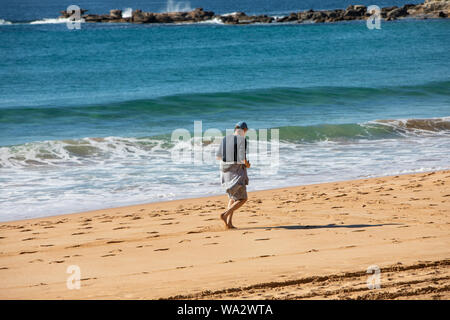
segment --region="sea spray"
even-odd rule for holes
[[[166,8],[166,12],[185,12],[192,11],[192,9],[190,5],[190,2],[186,1],[179,1],[175,2],[174,0],[168,0],[167,3]]]
[[[132,8],[125,8],[124,10],[123,8],[122,14],[122,18],[131,18],[132,16]]]

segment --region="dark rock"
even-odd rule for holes
[[[366,7],[362,5],[352,5],[348,7],[347,8],[343,15],[343,19],[346,20],[355,20],[360,19],[364,17],[367,11],[367,7]]]
[[[294,21],[298,20],[298,14],[293,12],[294,13],[289,13],[291,14],[287,17],[287,21]]]
[[[101,22],[102,18],[100,15],[95,15],[91,14],[93,15],[84,15],[83,18],[85,21],[86,22]]]
[[[404,16],[408,15],[407,10],[403,7],[399,8],[397,8],[391,11],[387,12],[386,17],[388,20],[392,20],[396,19],[400,17],[404,17]]]
[[[388,13],[393,10],[397,9],[399,7],[395,6],[391,6],[393,7],[387,7],[381,8],[381,10],[380,14],[382,18],[386,18]]]
[[[271,23],[275,20],[274,19],[273,17],[270,17],[266,15],[259,15],[254,18],[254,21],[260,23]]]
[[[189,12],[152,13],[139,10],[133,10],[131,18],[123,18],[121,10],[116,9],[110,10],[109,14],[98,15],[94,14],[85,14],[87,10],[81,9],[82,16],[86,22],[120,22],[143,23],[166,23],[197,22],[206,21],[216,17],[227,24],[271,23],[275,20],[277,22],[295,22],[313,21],[317,23],[342,21],[343,20],[357,20],[366,19],[371,16],[374,12],[367,12],[367,7],[363,5],[351,5],[344,9],[315,11],[311,9],[303,12],[293,12],[286,16],[275,19],[266,15],[249,16],[242,12],[237,12],[233,14],[224,16],[216,15],[210,11],[204,11],[203,8],[197,8]],[[450,11],[450,0],[426,0],[421,4],[406,4],[399,8],[396,6],[381,8],[381,17],[391,21],[402,17],[410,16],[416,18],[448,18]],[[69,18],[73,13],[68,13],[65,11],[61,11],[61,18]]]
[[[414,4],[405,4],[403,7],[407,10],[415,8],[417,6]]]
[[[320,11],[315,11],[317,12],[312,13],[312,17],[311,18],[314,22],[318,23],[322,23],[326,21],[327,16],[324,12]]]
[[[187,13],[187,17],[191,19],[196,22],[203,21],[211,19],[214,15],[214,12],[210,11],[204,11],[203,8],[196,8],[196,9],[192,11]]]
[[[288,20],[288,16],[283,16],[285,17],[280,17],[276,19],[276,22],[283,23],[283,22],[287,22]]]
[[[266,15],[252,16],[247,16],[245,13],[241,12],[235,12],[237,13],[217,17],[223,22],[227,24],[240,24],[261,23],[270,23],[275,20],[274,19],[273,17],[270,17]],[[279,22],[284,22],[288,20],[284,19],[282,21],[278,20],[276,21]]]
[[[112,10],[110,10],[110,17],[113,19],[121,19],[122,17],[122,10],[114,9]]]
[[[315,12],[311,9],[310,10],[302,12],[299,12],[298,15],[298,19],[301,20],[310,20],[312,19]]]
[[[168,13],[163,13],[159,14],[154,14],[154,17],[155,21],[153,22],[162,23],[169,23],[174,22],[171,17]]]
[[[112,20],[114,20],[109,16],[111,15],[105,14],[101,15],[100,16],[101,22],[108,22]]]
[[[329,11],[323,12],[326,14],[326,18],[325,22],[331,22],[342,21],[344,16],[345,11],[343,10],[338,9],[336,10]]]
[[[60,11],[61,15],[60,18],[69,18],[72,14],[73,16],[73,12],[69,13],[68,12],[64,10],[65,11]],[[80,16],[84,15],[88,10],[86,9],[81,9],[80,7]]]
[[[186,12],[171,12],[173,13],[168,13],[167,15],[172,21],[177,22],[184,22],[189,20]]]
[[[156,17],[156,14],[147,12],[142,12],[142,10],[136,10],[132,12],[132,14],[131,21],[135,23],[150,23],[159,22]]]

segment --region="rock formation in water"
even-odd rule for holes
[[[176,12],[162,13],[144,12],[141,10],[136,10],[132,12],[131,17],[123,17],[121,10],[114,9],[108,14],[85,14],[87,10],[81,9],[81,15],[85,22],[137,23],[139,24],[148,23],[196,23],[215,19],[227,24],[277,23],[323,23],[356,20],[367,20],[374,12],[368,12],[367,7],[363,5],[351,5],[345,9],[326,10],[318,11],[310,10],[290,13],[289,15],[277,18],[264,15],[247,16],[244,12],[236,12],[232,14],[222,15],[216,15],[211,11],[204,11],[203,8],[198,8],[189,12]],[[425,19],[430,18],[448,18],[450,14],[450,0],[426,0],[421,4],[407,4],[401,7],[396,6],[381,8],[380,17],[387,21],[405,18]],[[68,18],[72,15],[65,11],[61,11],[61,18]]]

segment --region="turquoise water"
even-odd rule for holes
[[[83,24],[81,30],[68,30],[64,24],[40,24],[18,23],[0,26],[0,212],[0,219],[5,220],[71,212],[128,204],[221,193],[216,163],[200,165],[172,162],[171,151],[178,146],[169,140],[174,129],[183,128],[193,132],[194,121],[202,121],[203,129],[216,128],[223,131],[242,118],[254,129],[280,128],[280,166],[277,175],[268,175],[254,154],[254,169],[250,174],[250,190],[337,180],[449,168],[450,140],[450,20],[411,21],[382,22],[382,30],[368,30],[364,22],[331,24],[226,26],[218,24],[171,25]]]

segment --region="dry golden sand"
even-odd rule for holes
[[[221,196],[133,206],[0,224],[0,299],[105,299],[170,298],[215,299],[235,298],[256,299],[331,299],[349,298],[372,299],[450,299],[450,171],[436,172],[294,187],[249,193],[249,201],[235,215],[233,222],[239,229],[226,231],[218,216],[225,208],[227,197]],[[81,289],[68,290],[66,285],[68,265],[78,265],[81,270]],[[371,264],[381,267],[381,289],[368,290],[366,270]]]

